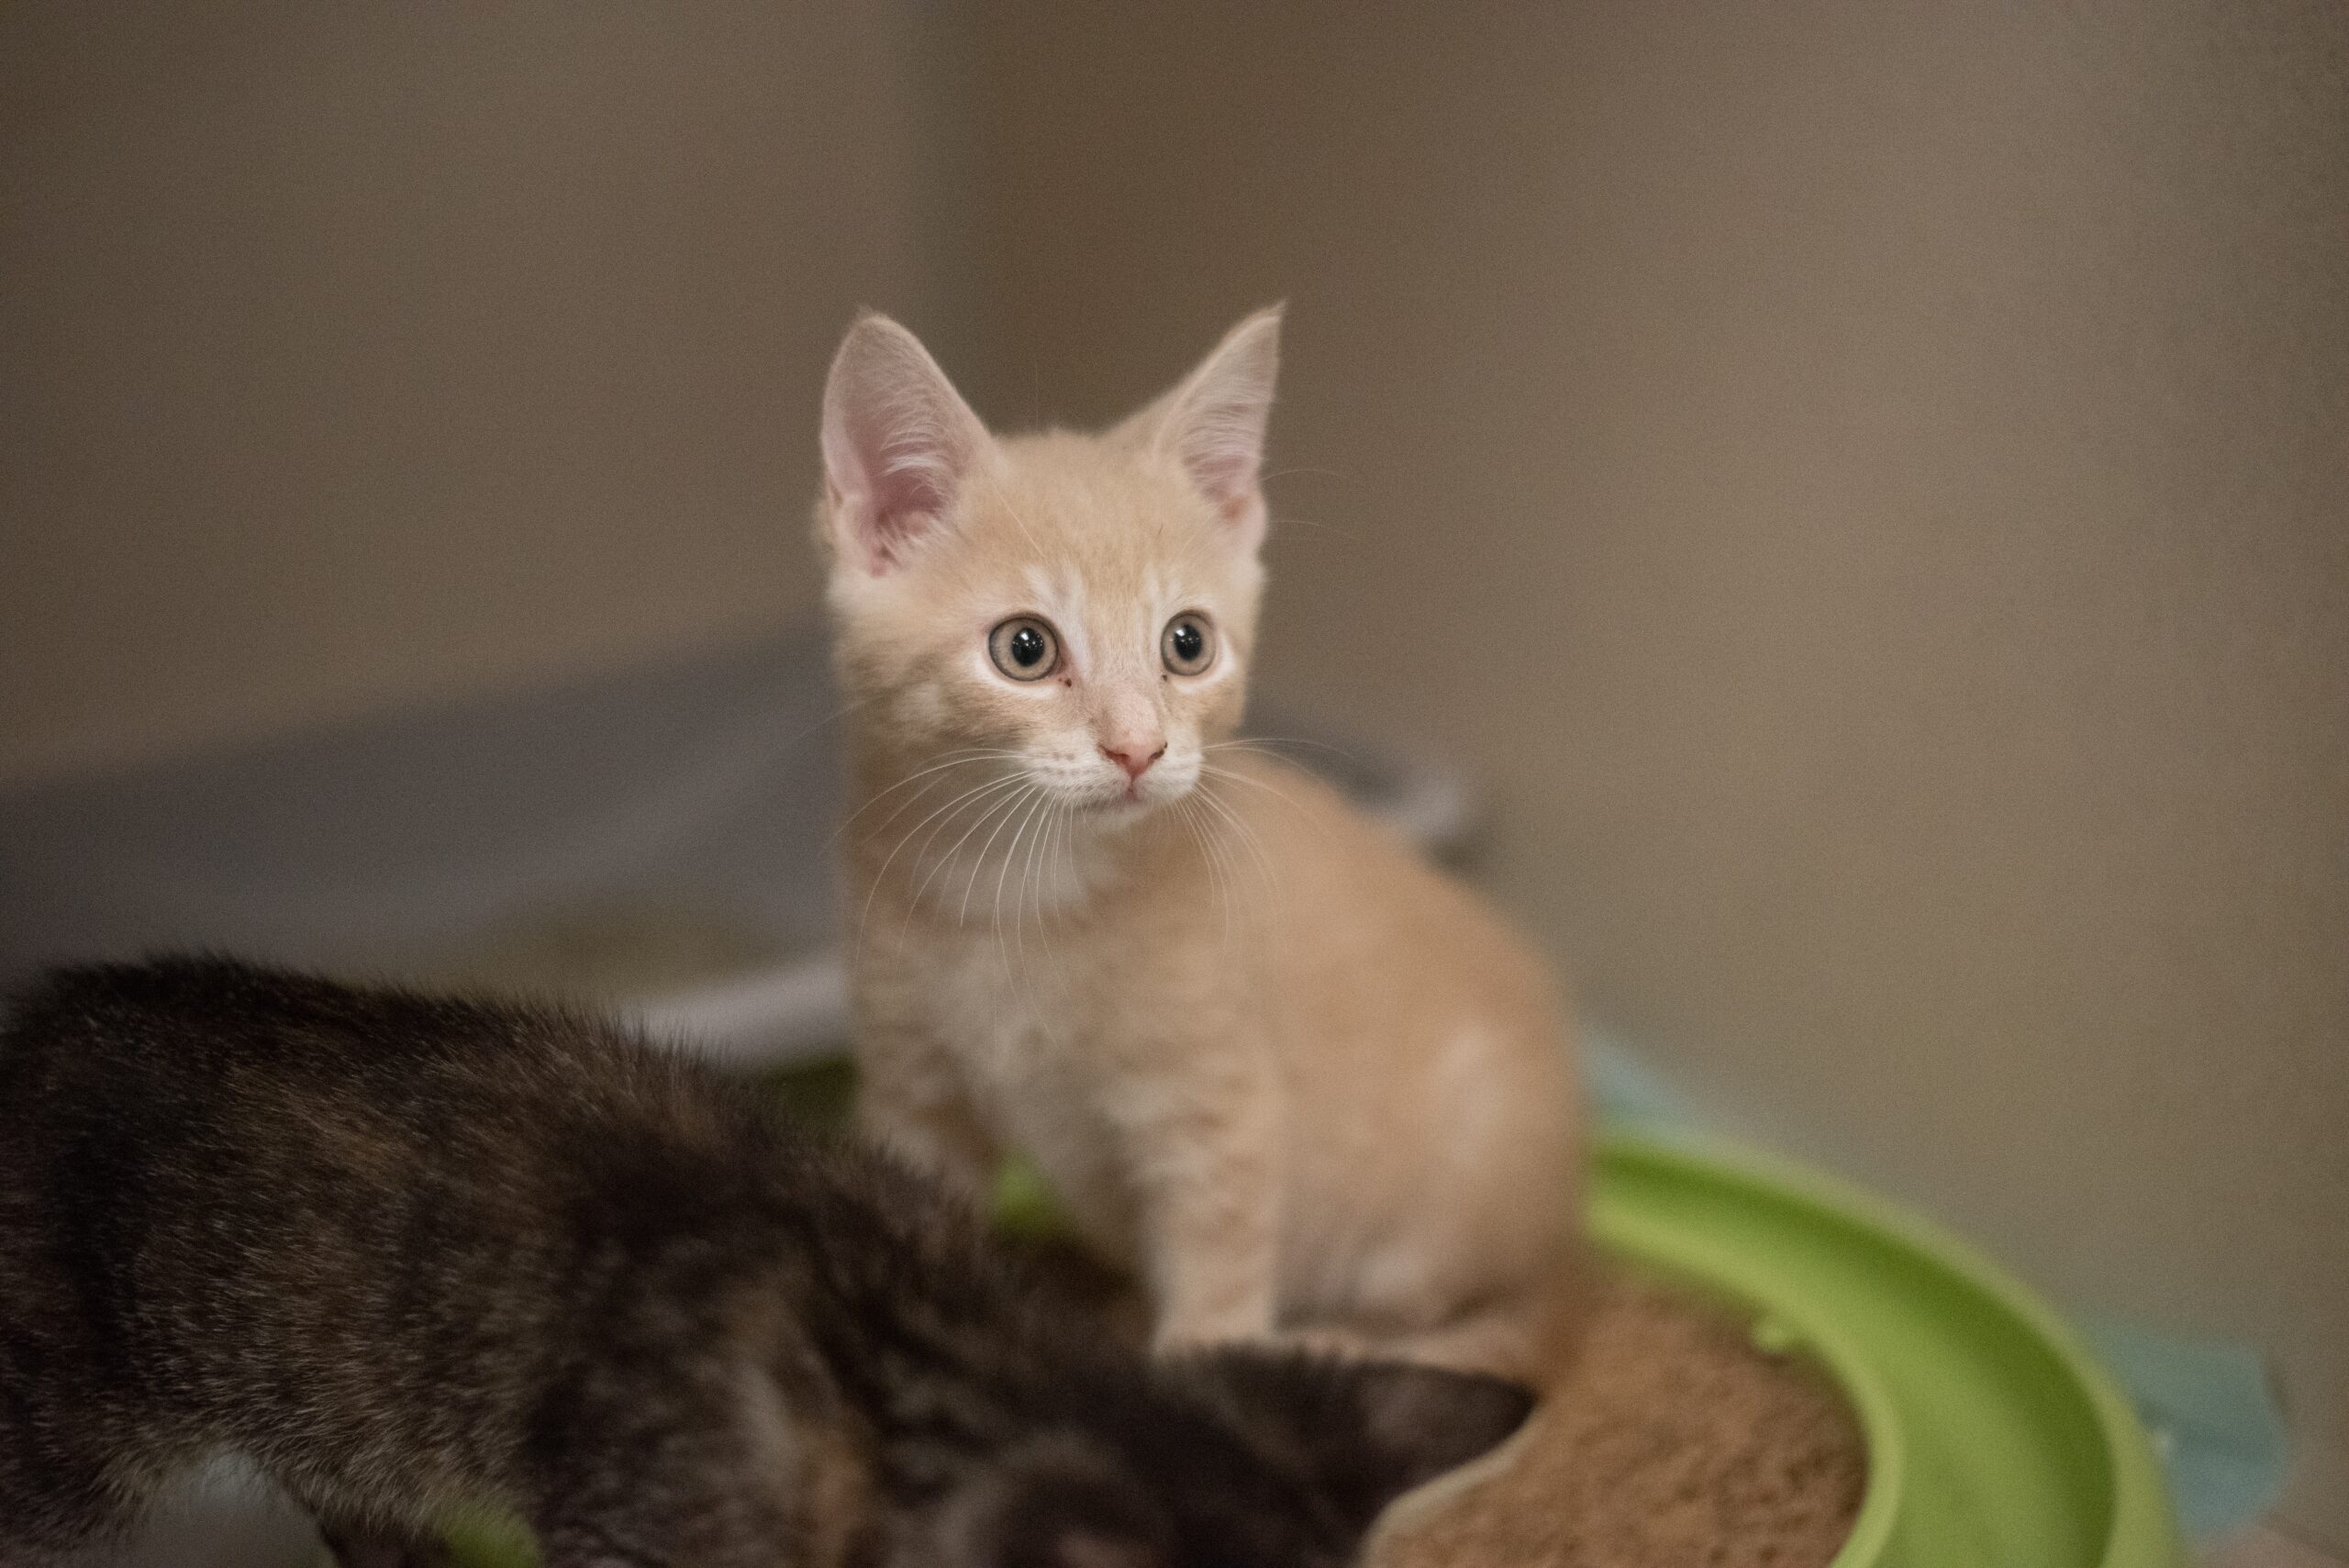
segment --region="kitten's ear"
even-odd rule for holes
[[[886,317],[867,314],[852,323],[831,364],[824,396],[820,440],[826,473],[825,540],[838,561],[852,562],[876,576],[901,563],[907,549],[948,515],[963,484],[992,447],[988,432],[913,334]]]
[[[1205,1376],[1226,1394],[1250,1425],[1301,1457],[1326,1498],[1357,1528],[1364,1528],[1396,1497],[1486,1452],[1520,1428],[1535,1402],[1531,1389],[1497,1377],[1396,1362],[1351,1362],[1258,1347],[1229,1347],[1203,1355],[1198,1364]]]
[[[1155,448],[1176,457],[1196,485],[1238,529],[1242,544],[1252,548],[1262,539],[1266,517],[1260,476],[1276,374],[1283,306],[1275,306],[1252,314],[1239,323],[1180,384],[1128,423]]]
[[[1168,1530],[1149,1494],[1137,1481],[1097,1455],[1048,1448],[1011,1457],[998,1473],[977,1481],[948,1511],[952,1539],[936,1556],[955,1568],[1170,1568],[1172,1554]]]

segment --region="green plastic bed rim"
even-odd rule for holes
[[[1596,1152],[1589,1220],[1598,1244],[1631,1265],[1678,1282],[1750,1314],[1756,1345],[1810,1362],[1842,1393],[1863,1429],[1870,1470],[1860,1514],[1831,1568],[2188,1568],[2162,1476],[2137,1418],[2070,1330],[2031,1294],[1957,1240],[1876,1197],[1784,1161],[1712,1142],[1616,1132],[1602,1138]],[[999,1217],[1008,1229],[1032,1233],[1057,1226],[1050,1193],[1030,1168],[1012,1166],[996,1187]],[[456,1542],[461,1568],[521,1568],[536,1560],[518,1533],[475,1525]]]
[[[1614,1134],[1598,1149],[1590,1217],[1595,1238],[1611,1252],[1739,1303],[1754,1315],[1757,1344],[1811,1359],[1844,1394],[1865,1433],[1870,1472],[1859,1518],[1832,1568],[2177,1568],[2188,1564],[2159,1468],[2133,1411],[2053,1311],[1968,1247],[1932,1226],[1855,1188],[1771,1157],[1697,1140]]]

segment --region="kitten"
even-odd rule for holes
[[[1088,1316],[1009,1268],[956,1204],[883,1159],[787,1127],[754,1094],[603,1023],[552,1011],[337,984],[216,960],[61,971],[24,995],[0,1038],[0,1564],[26,1568],[106,1536],[175,1470],[218,1449],[241,1450],[317,1515],[348,1563],[420,1561],[433,1519],[461,1502],[503,1504],[536,1527],[547,1567],[1101,1568],[1340,1564],[1388,1498],[1493,1445],[1522,1419],[1531,1396],[1497,1380],[1243,1352],[1151,1366]]]
[[[820,438],[828,484],[817,509],[840,672],[854,714],[849,855],[852,996],[867,1129],[974,1191],[1009,1148],[1037,1161],[1092,1243],[1141,1273],[1163,1345],[1287,1336],[1529,1376],[1547,1370],[1575,1288],[1577,1106],[1559,1006],[1544,969],[1491,911],[1310,777],[1229,740],[1239,724],[1255,639],[1266,507],[1258,475],[1277,358],[1278,312],[1249,317],[1167,395],[1104,435],[991,436],[912,335],[879,316],[852,325],[829,373]]]

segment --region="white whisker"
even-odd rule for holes
[[[1004,830],[1041,790],[1031,781],[1014,797],[1012,805],[988,834],[973,861],[964,893],[958,907],[956,924],[959,928],[965,921],[969,901],[994,843]]]
[[[935,809],[894,843],[872,880],[864,905],[859,917],[854,951],[861,952],[865,940],[874,902],[894,860],[925,826],[969,801],[1018,781],[1016,776],[987,781],[963,792]],[[914,862],[918,865],[922,851],[917,851]],[[932,829],[933,839],[938,829]]]
[[[1070,808],[1065,802],[1055,800],[1042,833],[1031,847],[1027,873],[1023,879],[1023,899],[1029,884],[1032,884],[1040,940],[1050,936],[1046,905],[1050,890],[1045,879],[1050,874],[1051,854],[1061,834],[1068,824]]]
[[[1016,886],[1012,922],[1013,940],[1020,971],[1027,971],[1024,940],[1024,914],[1039,848],[1056,823],[1059,802],[1048,798],[1039,832],[1028,840],[1026,855],[1021,863],[1021,875]]]
[[[1195,793],[1202,804],[1223,817],[1253,858],[1265,884],[1268,901],[1277,904],[1277,887],[1269,859],[1263,850],[1259,837],[1234,808],[1220,799],[1204,784]]]
[[[1247,737],[1210,743],[1201,748],[1203,751],[1252,751],[1283,762],[1289,761],[1275,748],[1286,746],[1307,747],[1323,751],[1358,763],[1360,760],[1355,754],[1331,743],[1304,737],[1286,736]]]
[[[1225,941],[1228,947],[1231,939],[1234,904],[1229,866],[1215,834],[1193,797],[1186,797],[1180,804],[1179,817],[1199,851],[1209,880],[1210,886],[1222,914]]]
[[[1021,753],[1003,749],[974,750],[946,754],[925,767],[879,791],[846,817],[836,828],[827,842],[827,850],[862,816],[889,795],[918,781],[956,767],[970,765],[988,759],[1017,759]],[[885,830],[907,806],[929,793],[934,783],[903,803],[876,827],[875,831]]]
[[[1002,929],[1002,898],[1008,874],[1021,842],[1040,812],[1050,804],[1050,797],[1039,787],[1007,850],[999,871],[993,907],[993,921],[1000,957],[1008,976],[1010,972],[1010,961]],[[983,848],[981,859],[983,864],[985,851]],[[1015,905],[1015,921],[1019,912]]]
[[[1301,813],[1304,809],[1293,795],[1268,782],[1234,770],[1201,762],[1201,775],[1244,784],[1264,791]]]
[[[874,700],[869,696],[852,700],[830,713],[786,737],[782,744],[788,746],[844,717]]]
[[[932,862],[921,883],[916,889],[908,908],[908,926],[913,909],[918,907],[930,886],[944,870],[953,864],[963,847],[978,830],[1008,808],[1015,808],[1029,785],[1024,779],[1015,778],[1001,782],[1014,787],[987,803],[986,806],[946,851]],[[922,854],[929,853],[926,845]]]

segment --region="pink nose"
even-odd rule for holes
[[[1098,748],[1103,755],[1119,765],[1131,780],[1137,780],[1165,752],[1165,743],[1162,741],[1155,749],[1145,753],[1138,746],[1116,747],[1102,743]]]

